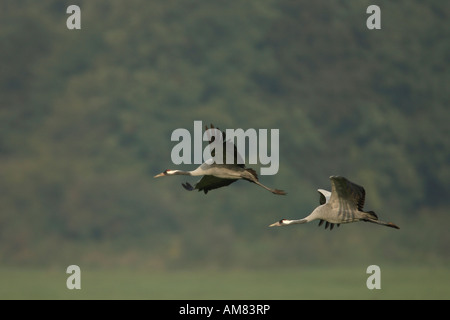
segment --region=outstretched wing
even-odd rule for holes
[[[365,200],[365,191],[363,187],[356,184],[350,181],[344,177],[338,176],[331,176],[330,178],[332,187],[331,196],[329,201],[332,205],[341,206],[345,202],[348,207],[359,211],[363,211],[364,204]]]
[[[238,179],[224,179],[209,175],[205,175],[196,183],[194,187],[187,182],[181,185],[185,188],[185,189],[191,191],[195,189],[199,191],[204,191],[205,195],[208,191],[219,188],[227,186],[236,181]]]
[[[245,165],[243,160],[241,156],[238,152],[236,146],[233,142],[234,141],[227,140],[225,132],[222,132],[219,128],[215,128],[212,123],[209,128],[205,125],[205,130],[208,134],[209,144],[211,145],[215,140],[216,136],[209,134],[210,133],[209,129],[214,129],[220,132],[222,135],[221,140],[222,138],[222,154],[223,164],[227,163],[227,164],[234,164],[240,167],[245,168]],[[232,155],[233,163],[228,163],[227,162],[227,153],[232,153],[230,152],[234,153]],[[216,153],[216,149],[213,149],[211,153],[212,157],[215,157]]]
[[[318,191],[320,196],[319,201],[320,205],[322,205],[326,203],[330,200],[331,194],[332,193],[328,191],[323,189],[319,189],[316,191]]]
[[[219,131],[222,135],[222,141],[225,141],[226,139],[225,133],[223,132],[218,128],[216,128],[211,124],[209,129],[207,125],[205,125],[205,131],[207,134],[209,140],[209,144],[210,144],[215,141],[215,136],[210,134],[210,131],[207,130],[211,129],[215,129]]]

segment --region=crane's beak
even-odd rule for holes
[[[153,177],[156,178],[160,177],[165,176],[164,172],[159,174],[158,174]]]
[[[268,226],[271,227],[280,226],[279,220],[278,222],[276,222]]]

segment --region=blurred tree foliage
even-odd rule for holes
[[[274,266],[291,264],[370,260],[374,257],[388,261],[441,261],[449,259],[448,215],[450,207],[449,80],[450,38],[449,5],[441,1],[378,1],[382,11],[382,30],[369,31],[366,27],[368,1],[295,1],[289,0],[227,1],[169,0],[141,1],[23,1],[3,1],[0,7],[0,195],[0,259],[2,263],[52,264],[69,262],[150,267],[219,266]],[[182,190],[183,177],[153,180],[153,175],[171,167],[171,132],[178,127],[193,130],[194,119],[223,128],[280,128],[280,170],[277,176],[263,176],[264,183],[289,191],[288,197],[275,197],[244,181],[206,195]],[[318,203],[317,188],[329,188],[329,175],[342,174],[367,188],[366,206],[403,227],[400,231],[382,230],[371,225],[345,226],[331,233],[308,226],[273,230],[266,226],[283,217],[303,217]],[[82,30],[73,31],[66,29],[66,7],[78,3],[82,13]]]

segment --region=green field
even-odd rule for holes
[[[94,270],[81,269],[81,290],[70,290],[66,288],[66,280],[69,275],[63,270],[42,270],[19,268],[0,268],[0,299],[7,299],[168,299],[253,299],[286,300],[309,299],[450,299],[450,270],[446,268],[407,267],[407,268],[381,266],[381,289],[369,290],[366,286],[366,281],[369,276],[364,268],[319,268],[307,267],[296,270],[238,271],[175,272],[159,271]]]

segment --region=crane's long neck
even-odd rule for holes
[[[168,170],[166,174],[169,175],[192,175],[191,171],[174,170]]]
[[[314,210],[311,214],[302,219],[294,220],[285,220],[284,224],[288,225],[293,224],[302,224],[306,223],[319,219],[318,217],[320,209],[317,209],[322,206],[320,206]]]
[[[304,219],[293,220],[289,220],[285,219],[283,222],[284,225],[301,224],[303,224],[309,222],[306,218],[302,218]]]

